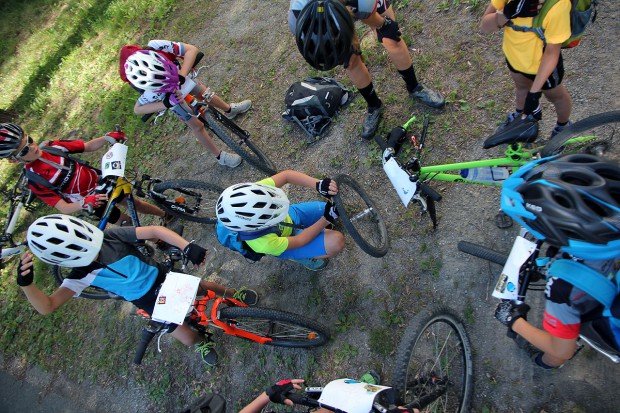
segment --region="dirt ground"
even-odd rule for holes
[[[268,385],[282,378],[304,377],[310,385],[322,385],[339,377],[358,377],[370,367],[379,371],[387,384],[391,379],[396,346],[406,323],[424,309],[442,305],[452,308],[465,319],[474,352],[475,393],[472,411],[522,412],[620,412],[620,395],[612,390],[620,386],[620,368],[588,349],[558,371],[542,372],[505,335],[505,330],[492,316],[497,301],[489,295],[500,268],[460,253],[455,246],[459,240],[467,240],[508,252],[518,228],[499,230],[492,221],[499,208],[499,189],[462,184],[433,184],[444,196],[438,206],[439,228],[432,232],[428,216],[421,216],[417,206],[404,209],[378,163],[376,146],[358,137],[365,108],[361,96],[336,119],[323,140],[306,147],[301,130],[281,119],[284,93],[291,83],[313,73],[299,55],[286,23],[287,1],[245,0],[190,1],[185,7],[199,7],[206,19],[182,40],[197,45],[205,52],[206,69],[200,79],[232,102],[247,98],[255,102],[252,111],[237,119],[280,169],[297,169],[312,175],[332,176],[344,172],[358,180],[381,206],[381,213],[388,223],[391,250],[380,260],[365,254],[347,236],[347,248],[320,273],[312,273],[291,262],[267,258],[253,265],[217,244],[212,227],[187,226],[187,234],[210,248],[211,254],[200,274],[230,286],[248,285],[261,293],[261,306],[282,309],[312,317],[331,327],[332,339],[326,346],[312,351],[270,348],[215,334],[222,365],[210,370],[202,367],[196,355],[164,337],[161,355],[151,351],[140,368],[132,367],[126,376],[98,378],[97,385],[69,383],[59,374],[38,374],[43,393],[54,392],[71,397],[82,411],[128,412],[174,411],[204,392],[218,392],[228,399],[228,411],[236,411]],[[409,43],[419,78],[449,98],[445,110],[436,111],[408,101],[403,83],[370,32],[358,25],[370,72],[387,108],[382,131],[403,123],[411,114],[431,116],[425,164],[474,159],[498,155],[501,149],[482,150],[480,145],[513,106],[512,86],[501,53],[501,35],[483,36],[476,31],[484,6],[473,12],[460,2],[448,2],[448,11],[436,12],[436,0],[398,1],[397,18]],[[598,18],[580,47],[565,52],[566,85],[574,100],[573,121],[604,111],[620,108],[619,38],[619,2],[601,2]],[[223,188],[233,183],[261,179],[261,174],[246,165],[233,171],[219,167],[206,153],[181,151],[195,144],[188,130],[178,133],[179,152],[152,165],[151,174],[218,182]],[[545,141],[554,123],[554,109],[545,101],[540,141]],[[4,368],[26,378],[35,367],[4,359]],[[530,293],[533,320],[542,312],[543,298]],[[123,322],[122,332],[138,337],[139,322]],[[315,198],[313,191],[291,191],[294,202]],[[343,71],[336,69],[332,75],[350,85]],[[111,307],[124,307],[122,303],[107,303]]]

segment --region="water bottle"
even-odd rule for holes
[[[492,182],[503,181],[509,177],[509,170],[504,167],[482,167],[478,168],[462,169],[460,172],[461,177],[467,180],[473,181],[486,182]]]

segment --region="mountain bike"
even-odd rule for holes
[[[392,386],[372,385],[349,379],[334,380],[324,387],[307,387],[301,392],[290,392],[286,397],[298,405],[309,407],[308,412],[313,408],[321,407],[336,412],[362,411],[375,412],[385,412],[394,405],[432,412],[468,412],[473,394],[473,372],[471,346],[463,324],[450,310],[443,308],[428,314],[420,314],[409,323],[398,347]]]
[[[334,178],[338,186],[338,193],[332,198],[337,209],[341,221],[352,238],[360,247],[365,252],[374,257],[383,257],[389,249],[387,228],[385,222],[381,216],[375,203],[357,181],[347,175],[341,174]]]
[[[391,181],[406,207],[412,199],[420,204],[424,212],[428,211],[435,227],[437,223],[434,202],[441,200],[441,195],[429,186],[432,180],[499,186],[507,176],[520,167],[532,160],[555,155],[580,152],[586,152],[605,157],[620,162],[620,109],[587,117],[566,128],[540,148],[534,144],[538,131],[537,121],[530,119],[517,122],[502,133],[491,136],[484,143],[483,148],[489,148],[502,144],[508,144],[504,157],[455,163],[427,166],[423,166],[421,161],[424,139],[412,142],[416,150],[413,157],[404,164],[397,159],[397,147],[406,140],[406,131],[415,120],[415,116],[411,118],[401,127],[394,127],[387,140],[375,136],[375,140],[383,150],[382,159],[386,173],[396,175]],[[491,175],[496,174],[496,179],[483,181],[479,180],[468,180],[462,176],[463,171],[472,171],[478,168],[490,168]],[[386,169],[387,163],[392,164],[393,169]],[[403,191],[407,191],[407,197],[403,197]]]
[[[21,254],[25,248],[26,243],[16,243],[13,238],[13,234],[16,228],[22,210],[32,211],[34,207],[33,203],[35,196],[29,188],[23,167],[13,188],[7,188],[1,191],[3,199],[3,204],[7,206],[7,210],[6,217],[3,223],[4,229],[0,238],[0,260]]]
[[[545,291],[547,273],[550,261],[545,254],[550,247],[542,241],[536,239],[522,230],[522,234],[518,238],[531,242],[531,251],[524,262],[516,272],[518,276],[513,279],[505,275],[513,272],[507,269],[508,255],[480,245],[465,241],[459,241],[458,250],[471,255],[505,267],[501,273],[494,291],[514,291],[514,299],[521,302],[525,301],[527,291]],[[579,338],[600,353],[615,363],[620,363],[620,352],[613,347],[592,325],[592,320],[582,323]],[[523,347],[525,340],[510,330],[508,336],[514,340],[519,347]],[[514,242],[513,250],[518,249],[518,243]],[[578,350],[582,347],[578,342]]]
[[[202,335],[211,334],[208,327],[212,326],[223,331],[223,333],[255,342],[260,344],[283,347],[306,348],[316,347],[325,344],[329,339],[329,333],[325,327],[314,321],[299,315],[279,310],[253,307],[233,298],[217,297],[214,291],[202,291],[198,297],[196,294],[201,289],[199,285],[194,295],[193,304],[187,306],[185,321]],[[145,352],[151,340],[159,333],[165,333],[167,324],[153,319],[142,310],[138,314],[149,321],[143,329],[141,341],[134,358],[134,364],[141,364]],[[175,271],[176,263],[182,263],[181,272],[185,272],[188,261],[181,250],[175,247],[170,247],[165,254],[164,264],[171,271]],[[169,272],[167,279],[172,276]]]
[[[109,222],[110,215],[117,204],[125,199],[126,211],[132,221],[132,226],[141,226],[140,219],[136,210],[134,196],[150,199],[159,207],[166,212],[183,220],[211,224],[216,222],[215,207],[217,200],[224,189],[216,185],[209,183],[184,179],[164,180],[144,174],[139,178],[130,180],[125,177],[125,172],[127,149],[126,142],[120,143],[110,138],[109,142],[113,144],[111,148],[102,158],[102,175],[101,191],[108,193],[108,202],[104,213],[97,226],[103,231]],[[106,299],[118,297],[96,287],[89,287],[82,292],[81,297],[93,299]],[[71,269],[57,266],[52,266],[52,274],[59,286]],[[142,245],[143,252],[152,255],[153,251],[146,251],[147,245]]]
[[[273,163],[257,145],[251,140],[249,132],[243,129],[219,111],[206,103],[200,102],[188,93],[185,97],[185,102],[181,103],[188,113],[194,113],[207,129],[211,131],[231,149],[252,166],[257,169],[271,176],[276,173],[276,169]],[[189,73],[188,78],[193,79],[197,77],[200,71],[205,67],[195,68],[204,55],[200,51],[193,65],[194,69]],[[158,113],[152,123],[156,123],[157,119],[166,113],[167,109]],[[147,121],[152,114],[147,114],[142,117],[142,121]]]

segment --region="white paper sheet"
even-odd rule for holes
[[[374,400],[378,393],[391,387],[376,385],[372,385],[351,379],[339,379],[331,382],[324,388],[319,401],[322,404],[340,409],[349,413],[370,413]]]
[[[399,166],[395,159],[392,157],[387,161],[383,162],[383,167],[385,172],[398,194],[405,207],[407,207],[412,198],[416,192],[418,183],[409,181],[409,175],[402,169]]]
[[[106,152],[102,158],[101,170],[104,177],[109,176],[124,176],[126,164],[127,151],[128,149],[126,145],[119,143],[115,143],[108,152]]]
[[[160,289],[155,305],[152,318],[160,321],[165,321],[177,324],[182,324],[190,308],[194,302],[198,288],[200,278],[187,274],[172,272],[167,274],[165,280]]]
[[[510,254],[492,294],[493,297],[501,299],[516,299],[518,295],[519,284],[518,280],[521,267],[532,254],[535,250],[536,244],[520,236],[517,236]]]

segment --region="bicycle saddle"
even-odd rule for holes
[[[483,145],[484,150],[503,144],[522,143],[531,143],[537,138],[539,129],[537,120],[530,115],[524,119],[519,118],[512,122],[505,128],[495,133],[486,139]]]

